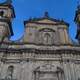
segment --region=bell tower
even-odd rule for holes
[[[12,19],[15,18],[15,15],[13,6],[11,5],[12,1],[11,0],[7,0],[4,2],[0,3],[0,42],[4,41],[8,41],[11,36],[13,35],[12,27],[11,23],[12,25]]]
[[[79,3],[76,11],[75,19],[74,20],[77,25],[77,31],[76,38],[78,41],[80,45],[80,5]]]

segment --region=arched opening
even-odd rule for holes
[[[44,65],[37,68],[36,69],[34,72],[34,80],[64,80],[64,75],[63,70],[59,67],[54,66],[49,64],[50,65]]]

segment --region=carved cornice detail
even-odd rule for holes
[[[68,54],[72,54],[70,53],[75,54],[79,54],[80,52],[80,50],[74,49],[75,50],[71,49],[60,49],[54,50],[50,50],[44,49],[46,50],[32,48],[24,48],[20,49],[8,48],[0,48],[0,52],[6,52],[11,53],[9,52],[13,53],[11,52],[16,53],[24,53],[22,52],[27,53],[25,52],[29,53],[33,53],[38,54],[38,53],[43,54],[47,53],[50,54],[63,54],[61,53]]]

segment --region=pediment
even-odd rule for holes
[[[43,19],[36,22],[43,23],[47,23],[56,24],[57,22],[53,20],[54,21],[47,19]]]
[[[24,20],[24,25],[26,25],[28,23],[32,23],[43,24],[56,25],[57,24],[58,25],[62,24],[63,25],[68,25],[68,26],[70,25],[63,20],[56,19],[49,17],[48,13],[45,13],[43,17],[37,18],[30,18],[29,20],[25,21]]]

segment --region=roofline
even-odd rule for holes
[[[63,20],[56,19],[49,17],[43,17],[39,18],[31,18],[28,20],[24,21],[24,25],[28,24],[26,23],[31,23],[44,24],[51,25],[55,25],[55,24],[49,23],[44,23],[36,22],[44,19],[46,19],[57,22],[57,24],[56,22],[57,26],[59,24],[63,24],[69,26],[69,23],[68,23]]]
[[[62,21],[57,23],[43,23],[39,22],[35,21],[37,22],[31,21],[24,21],[24,25],[28,24],[29,23],[33,23],[45,25],[60,25],[60,24],[69,26],[69,23],[63,22]]]
[[[58,54],[62,54],[62,52],[65,53],[65,51],[68,55],[71,51],[73,54],[76,54],[76,52],[79,53],[80,51],[80,50],[74,49],[75,50],[71,49],[63,49],[53,50],[49,50],[45,49],[47,50],[43,50],[32,48],[24,48],[22,49],[23,48],[19,49],[14,48],[16,49],[12,48],[0,48],[0,52],[7,52],[5,53],[9,52],[13,52],[16,53],[14,52],[19,53],[26,52],[26,51],[30,53],[31,52],[37,54],[41,51],[43,53],[45,53],[45,51],[48,52],[50,52],[50,54],[57,53]]]

